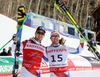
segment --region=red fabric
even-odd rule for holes
[[[37,73],[36,69],[30,68],[26,68],[30,73],[36,76],[38,76],[38,71]]]
[[[68,72],[68,66],[63,66],[65,67],[50,67],[50,72],[52,72],[58,77],[67,77],[67,73],[66,75],[65,72]]]
[[[60,73],[55,73],[57,72],[53,73],[58,77],[68,77],[64,72]]]
[[[39,48],[42,50],[44,49],[44,47],[40,45],[36,45],[36,43],[35,42],[26,40],[26,41],[23,42],[23,59],[22,66],[26,68],[29,72],[37,76],[38,74],[39,73],[35,70],[39,70],[42,58],[44,50],[43,52],[41,51],[39,51]],[[35,48],[38,48],[38,51],[37,49]],[[28,43],[28,44],[27,45],[27,43]],[[32,46],[33,46],[33,47],[32,48]]]
[[[84,43],[80,43],[82,48],[84,47]]]
[[[68,71],[68,66],[64,66],[62,67],[50,67],[50,72],[56,72],[61,73],[59,72],[64,72]]]

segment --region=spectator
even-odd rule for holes
[[[2,52],[1,51],[0,56],[8,56],[8,54],[5,48],[4,48]]]
[[[12,48],[10,46],[8,50],[8,55],[11,56],[12,56],[12,52],[11,54]]]

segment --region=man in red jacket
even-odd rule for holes
[[[41,42],[44,37],[46,32],[44,27],[43,26],[39,26],[36,30],[35,35],[35,37],[33,37],[28,40],[23,41],[21,45],[21,47],[23,55],[23,59],[21,73],[21,77],[40,77],[39,73],[41,72],[39,71],[42,59],[42,57],[45,61],[49,61],[48,60],[46,56],[46,49],[42,44],[41,46]]]

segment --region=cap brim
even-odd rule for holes
[[[36,32],[40,30],[44,31],[45,34],[46,32],[46,31],[42,29],[38,29]]]

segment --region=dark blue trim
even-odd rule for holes
[[[39,72],[37,77],[41,77]]]
[[[47,62],[48,62],[48,58],[44,56],[43,55],[43,59]]]
[[[69,70],[68,72],[68,77],[71,77]]]
[[[79,47],[78,47],[76,52],[70,52],[70,54],[77,54],[81,51],[79,51]]]

